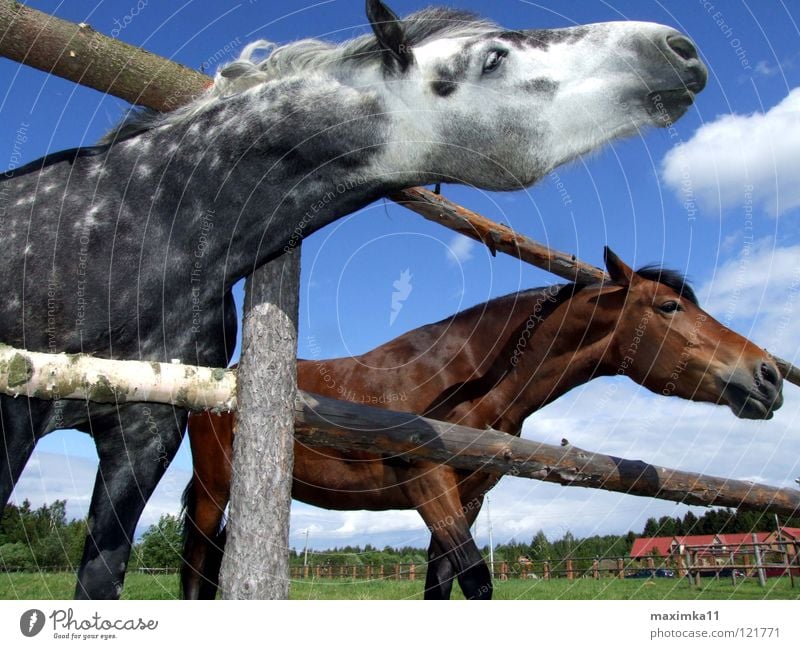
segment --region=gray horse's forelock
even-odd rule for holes
[[[112,144],[156,127],[185,123],[213,106],[222,99],[241,93],[265,83],[300,73],[339,74],[376,64],[382,60],[381,50],[374,35],[368,34],[338,44],[315,39],[304,39],[281,46],[265,40],[256,41],[247,45],[236,60],[220,67],[215,75],[213,84],[199,97],[188,105],[166,114],[146,109],[136,109],[129,112],[122,122],[99,140],[100,144]],[[472,13],[444,8],[429,8],[410,15],[403,20],[408,48],[412,49],[433,38],[460,38],[475,37],[498,31],[497,25]]]

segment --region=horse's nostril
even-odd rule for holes
[[[775,386],[779,383],[780,377],[777,368],[766,362],[762,364],[760,370],[761,376],[763,381]]]
[[[669,51],[678,57],[685,65],[681,74],[685,88],[693,93],[698,93],[703,90],[706,85],[708,78],[708,72],[704,64],[700,61],[698,52],[694,43],[688,38],[680,34],[673,33],[666,37],[665,41]]]
[[[672,35],[667,37],[666,42],[673,51],[684,60],[689,61],[693,59],[698,59],[698,52],[693,42],[684,36],[680,35]]]

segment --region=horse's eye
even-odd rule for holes
[[[491,49],[488,53],[484,62],[482,71],[484,75],[497,69],[508,55],[508,50],[502,49]]]
[[[659,309],[664,313],[672,313],[683,310],[679,302],[671,300],[660,305]]]

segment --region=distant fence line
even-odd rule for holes
[[[773,544],[758,543],[737,545],[737,550],[728,551],[718,546],[687,546],[671,557],[574,557],[557,560],[507,561],[493,562],[492,571],[495,582],[516,579],[566,580],[615,578],[622,579],[645,575],[649,572],[651,576],[658,570],[671,571],[675,578],[688,577],[699,586],[701,577],[731,577],[735,585],[738,579],[757,577],[762,584],[765,578],[790,576],[792,588],[800,574],[799,542],[781,542],[779,549]],[[399,564],[319,565],[291,566],[290,579],[407,580],[424,579],[426,568],[424,564],[398,563]]]
[[[789,576],[792,588],[796,586],[800,572],[800,541],[781,541],[776,543],[757,543],[737,544],[733,550],[719,544],[683,546],[670,557],[649,556],[645,557],[618,556],[614,557],[571,557],[558,560],[520,560],[515,562],[497,561],[491,567],[494,580],[527,579],[557,580],[628,578],[639,576],[656,576],[655,571],[671,571],[675,578],[689,578],[693,584],[700,585],[702,577],[731,578],[734,585],[743,578],[757,578],[762,585],[770,578]],[[413,581],[426,579],[426,564],[397,563],[393,564],[295,565],[290,567],[290,579],[295,580],[320,579]],[[153,575],[178,573],[180,568],[171,566],[157,567],[135,567],[136,572]],[[73,572],[74,568],[67,566],[39,566],[36,571],[50,573]],[[23,570],[5,566],[3,572],[18,572]]]

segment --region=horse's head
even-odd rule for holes
[[[393,141],[427,145],[414,161],[422,171],[432,170],[446,181],[472,184],[491,189],[517,189],[532,183],[553,168],[618,137],[632,134],[645,125],[667,126],[684,114],[707,81],[707,72],[692,41],[669,26],[640,22],[614,22],[551,30],[507,30],[463,12],[441,9],[424,10],[401,21],[382,1],[367,0],[367,10],[382,56],[378,85],[384,84],[386,105],[395,122]]]
[[[610,250],[606,249],[606,266],[615,286],[602,291],[603,301],[618,300],[621,309],[614,334],[615,363],[634,380],[658,394],[673,395],[697,401],[727,404],[738,417],[750,419],[769,419],[783,403],[781,374],[769,354],[745,338],[729,330],[699,308],[693,291],[678,273],[651,268],[637,272],[630,269]]]

